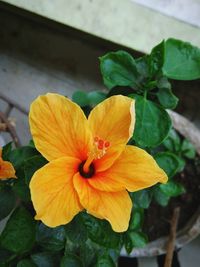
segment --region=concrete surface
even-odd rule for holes
[[[157,44],[162,40],[170,37],[174,37],[180,39],[191,42],[195,45],[200,46],[200,29],[196,27],[172,17],[164,15],[152,9],[150,9],[131,0],[83,0],[58,0],[54,1],[44,0],[1,0],[1,2],[5,2],[40,15],[53,20],[80,30],[131,48],[143,52],[149,52],[151,48]]]

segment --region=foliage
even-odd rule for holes
[[[9,161],[14,165],[18,179],[0,180],[0,221],[10,215],[0,236],[0,252],[1,266],[34,267],[34,266],[49,267],[53,266],[70,267],[74,266],[81,267],[114,267],[122,247],[124,245],[128,254],[136,247],[144,247],[149,240],[142,229],[146,211],[153,200],[163,206],[167,205],[171,197],[175,197],[185,192],[184,187],[175,180],[174,175],[183,170],[187,159],[195,159],[195,150],[192,144],[178,135],[172,127],[171,120],[166,109],[175,109],[178,103],[178,99],[173,93],[170,79],[183,80],[190,80],[200,78],[200,49],[182,41],[173,39],[169,39],[162,42],[152,49],[151,54],[135,59],[128,53],[124,51],[110,52],[100,58],[100,69],[104,83],[107,88],[104,92],[100,91],[86,92],[78,91],[73,94],[73,100],[88,114],[90,109],[111,95],[118,94],[126,95],[136,100],[136,122],[134,134],[131,139],[130,144],[142,147],[152,154],[160,167],[164,169],[169,177],[167,184],[158,184],[149,189],[142,190],[130,194],[134,204],[128,231],[122,234],[113,232],[110,225],[107,221],[97,219],[83,211],[76,216],[69,224],[54,228],[50,228],[33,219],[35,214],[31,201],[29,186],[30,179],[36,171],[47,163],[46,159],[38,152],[32,142],[25,146],[13,150],[11,142],[3,148],[2,158]]]

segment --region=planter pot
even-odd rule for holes
[[[169,110],[169,114],[172,120],[174,128],[183,136],[189,140],[195,147],[198,155],[200,155],[200,130],[195,127],[189,120],[175,112]],[[184,228],[180,229],[177,233],[176,243],[175,246],[177,250],[182,247],[191,241],[195,238],[200,234],[200,206],[199,208],[189,221],[185,224]],[[168,237],[162,237],[158,239],[149,243],[143,248],[135,248],[129,256],[130,257],[149,257],[161,255],[166,253],[166,249]],[[128,256],[123,248],[120,256]]]

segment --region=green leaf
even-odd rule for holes
[[[30,190],[26,183],[25,182],[24,174],[23,176],[20,176],[17,174],[18,179],[16,179],[13,186],[13,190],[18,197],[25,202],[27,202],[31,200],[30,191]]]
[[[9,261],[10,258],[13,257],[13,253],[12,253],[8,250],[1,248],[0,249],[0,261],[1,259],[0,265],[1,267],[1,263],[7,263],[5,262]]]
[[[156,94],[159,101],[162,106],[167,109],[174,109],[177,105],[179,100],[178,99],[172,92],[170,88],[160,88],[157,93],[158,94]]]
[[[16,199],[15,195],[10,186],[5,185],[0,187],[0,220],[1,220],[8,216],[13,209],[15,205],[16,201]]]
[[[200,50],[199,48],[194,46],[189,43],[178,40],[171,38],[166,41],[165,46],[165,62],[163,68],[163,74],[169,78],[177,80],[192,80],[200,78]]]
[[[169,151],[174,152],[179,152],[181,148],[181,141],[179,136],[175,130],[173,129],[171,129],[168,136],[163,142],[163,144]]]
[[[196,154],[195,148],[192,143],[191,143],[186,139],[184,139],[182,144],[181,149],[182,155],[190,159],[194,159]]]
[[[155,76],[158,72],[160,72],[164,63],[165,57],[165,43],[163,40],[162,42],[153,48],[150,54],[149,59],[149,67],[151,75],[151,76]]]
[[[37,227],[36,238],[36,240],[40,246],[42,246],[44,249],[54,251],[59,251],[63,249],[65,245],[66,238],[66,234],[64,226],[60,226],[53,228],[48,227],[42,223]]]
[[[180,184],[174,181],[171,180],[169,181],[165,184],[160,184],[159,187],[162,192],[166,195],[170,197],[173,197],[178,196],[184,193],[185,193],[185,188]]]
[[[28,251],[31,249],[35,241],[35,221],[26,209],[21,207],[22,208],[17,208],[12,214],[7,223],[0,237],[0,243],[2,247],[11,251],[15,253],[20,253]]]
[[[35,148],[28,146],[23,146],[25,147],[21,147],[14,150],[12,152],[10,155],[9,159],[14,166],[14,167],[16,170],[22,165],[24,161],[34,156],[34,155],[38,155],[39,153]]]
[[[74,92],[72,96],[72,100],[80,106],[82,107],[87,106],[89,105],[89,101],[88,94],[86,92],[82,91],[78,91]]]
[[[156,161],[160,167],[161,168],[165,171],[168,177],[172,177],[176,174],[178,170],[180,165],[179,160],[179,159],[175,154],[168,152],[159,152],[161,153],[157,153],[154,157]]]
[[[83,265],[81,259],[77,256],[73,254],[69,253],[66,253],[68,254],[64,254],[66,255],[62,258],[60,267],[83,267]]]
[[[128,53],[124,51],[118,51],[116,52],[112,52],[107,54],[102,57],[100,57],[100,66],[105,86],[109,88],[110,89],[116,86],[132,86],[136,84],[137,83],[138,73],[135,61],[132,56]]]
[[[134,204],[141,208],[146,209],[148,208],[150,204],[152,199],[152,195],[150,191],[151,190],[146,189],[138,191],[130,194],[133,199]]]
[[[142,226],[143,221],[144,217],[144,210],[140,208],[135,208],[135,206],[131,215],[131,218],[129,224],[129,229],[132,230],[137,230],[141,228]]]
[[[9,156],[12,150],[12,142],[9,143],[4,146],[3,147],[2,152],[2,156],[3,160],[8,161],[9,160]]]
[[[38,267],[29,259],[25,259],[21,260],[19,263],[18,261],[17,267]]]
[[[112,259],[109,255],[105,255],[103,256],[99,256],[99,257],[95,266],[96,267],[114,267],[116,266]]]
[[[42,167],[46,164],[48,163],[46,159],[40,155],[36,155],[32,157],[25,161],[24,165],[25,181],[28,186],[29,184],[31,179],[33,175],[38,169]]]
[[[106,99],[106,94],[100,91],[93,91],[88,93],[89,104],[92,106],[94,106],[98,104],[104,100]]]
[[[32,255],[31,256],[32,261],[36,264],[37,267],[55,267],[60,266],[60,257],[59,255],[47,252],[39,252],[41,253],[37,253]]]
[[[156,186],[153,191],[153,196],[156,202],[160,205],[164,207],[168,205],[170,198],[171,197],[167,196],[164,192],[162,192],[158,186]]]
[[[92,241],[98,244],[108,248],[118,248],[120,241],[120,234],[117,233],[113,231],[110,225],[107,221],[97,219],[89,215],[85,214],[84,218],[85,224],[87,228],[89,237]]]
[[[147,237],[143,232],[137,231],[127,231],[125,235],[125,248],[128,254],[130,254],[132,252],[133,248],[141,248],[145,247],[148,242],[148,238]]]
[[[155,147],[162,143],[168,134],[171,127],[171,120],[167,112],[160,106],[149,100],[145,99],[146,98],[139,96],[141,97],[137,97],[136,102],[136,122],[135,129],[133,137],[134,139],[140,146],[145,147]]]
[[[143,81],[150,77],[149,68],[149,57],[150,56],[146,55],[145,56],[138,58],[135,60],[137,68],[139,74],[138,81],[142,82]]]

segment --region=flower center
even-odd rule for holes
[[[94,165],[92,162],[90,165],[87,172],[85,172],[83,167],[84,167],[85,162],[82,162],[79,166],[79,172],[82,177],[88,179],[92,177],[95,173],[95,170]]]
[[[100,137],[95,137],[94,140],[93,145],[93,149],[89,152],[87,160],[83,163],[83,169],[84,173],[88,173],[90,171],[90,167],[92,163],[93,160],[102,158],[106,153],[107,150],[110,145],[110,142],[99,138]]]

